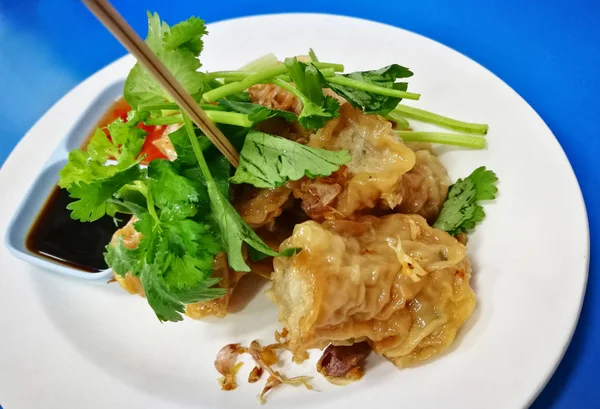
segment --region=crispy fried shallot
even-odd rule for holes
[[[219,351],[213,365],[222,376],[219,380],[220,385],[222,390],[234,390],[237,386],[235,377],[243,362],[236,363],[238,356],[247,350],[239,344],[228,344]]]

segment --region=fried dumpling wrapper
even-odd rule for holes
[[[294,185],[294,196],[302,200],[302,207],[309,217],[316,221],[350,218],[363,209],[372,209],[381,204],[390,209],[396,207],[402,200],[402,184],[400,183],[402,175],[412,169],[415,163],[415,153],[404,144],[393,131],[390,123],[379,116],[363,113],[346,102],[341,106],[339,117],[331,120],[321,129],[310,137],[309,146],[330,150],[349,150],[352,158],[346,166],[327,178],[303,179]],[[320,202],[318,207],[313,204]]]
[[[439,214],[447,196],[449,184],[449,178],[445,167],[434,153],[429,149],[409,145],[415,152],[415,165],[411,170],[403,175],[401,180],[402,188],[402,200],[397,207],[393,208],[395,212],[407,214],[417,214],[428,220],[428,222],[433,223]]]
[[[384,356],[400,367],[411,366],[440,354],[452,344],[457,331],[471,314],[477,302],[469,284],[471,270],[465,247],[446,232],[430,227],[422,216],[394,214],[383,217],[365,216],[353,221],[342,220],[328,221],[321,224],[311,220],[297,225],[292,236],[282,243],[281,249],[293,247],[302,249],[292,257],[276,257],[269,296],[279,306],[279,320],[289,332],[288,339],[289,347],[297,361],[305,358],[309,348],[323,348],[330,343],[346,345],[367,340],[375,352]]]

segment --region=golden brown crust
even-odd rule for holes
[[[292,236],[282,244],[281,248],[296,247],[303,250],[289,258],[277,257],[274,261],[273,283],[269,295],[278,306],[280,322],[288,329],[289,348],[300,361],[308,348],[321,348],[330,343],[349,343],[368,340],[376,352],[387,357],[399,366],[409,366],[442,352],[452,343],[456,331],[471,313],[475,305],[475,297],[468,283],[471,270],[464,246],[447,233],[430,227],[421,216],[393,214],[383,217],[365,216],[353,221],[343,220],[327,221],[320,225],[313,221],[297,225]]]
[[[415,151],[416,161],[414,166],[410,171],[403,175],[401,180],[402,186],[402,202],[393,210],[400,213],[415,214],[420,215],[432,223],[437,217],[446,198],[449,184],[449,180],[446,169],[436,156],[430,150],[420,149]]]
[[[344,179],[336,183],[341,189],[334,189],[330,185],[330,178],[302,179],[301,189],[295,189],[295,196],[308,203],[303,206],[309,210],[309,217],[313,217],[317,220],[352,219],[360,212],[375,208],[381,203],[391,209],[398,205],[402,200],[402,175],[409,171],[415,164],[415,153],[403,144],[393,131],[389,122],[376,115],[365,114],[347,103],[341,106],[339,117],[330,121],[321,129],[310,137],[308,145],[329,150],[338,150],[345,149],[350,151],[352,159],[346,166],[347,172]],[[319,194],[327,197],[326,211],[312,211],[310,203],[318,202]]]

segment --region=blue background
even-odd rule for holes
[[[589,215],[592,238],[592,255],[588,288],[581,318],[571,345],[553,378],[535,403],[532,408],[600,408],[600,289],[598,257],[600,253],[600,179],[598,169],[600,162],[600,1],[596,0],[510,0],[496,1],[372,0],[367,2],[343,1],[214,1],[114,0],[114,4],[139,33],[146,35],[145,10],[158,11],[167,22],[175,23],[194,14],[209,22],[246,15],[282,12],[323,12],[356,16],[399,26],[439,41],[465,54],[485,66],[505,81],[527,100],[552,129],[572,163],[583,191]],[[115,59],[125,54],[124,50],[77,0],[0,0],[0,86],[1,96],[0,122],[3,131],[0,140],[0,165],[4,161],[21,137],[47,109],[75,85]],[[569,240],[556,231],[557,240]]]

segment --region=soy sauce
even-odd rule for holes
[[[99,272],[108,268],[103,256],[106,246],[110,241],[114,232],[119,228],[124,226],[129,216],[123,216],[124,221],[120,222],[116,225],[111,217],[106,216],[94,222],[84,223],[70,219],[70,211],[65,208],[72,201],[67,191],[56,186],[38,215],[26,238],[26,248],[30,252],[55,262],[84,271],[92,273]],[[85,150],[97,128],[102,129],[110,139],[107,125],[120,117],[125,122],[131,108],[124,99],[120,98],[111,105],[101,118],[83,143],[81,149]],[[145,157],[143,164],[147,164],[150,160],[158,158],[167,158],[164,154],[160,152],[153,142],[161,137],[165,130],[165,126],[147,126],[143,124],[137,125],[148,133],[141,152]]]
[[[126,221],[122,221],[115,225],[113,218],[106,216],[94,222],[84,223],[70,218],[70,211],[66,209],[67,205],[73,201],[66,190],[56,186],[35,221],[26,238],[26,247],[30,252],[56,262],[84,271],[92,273],[99,272],[108,268],[103,256],[105,246],[109,243],[114,232],[119,228],[125,225]]]

